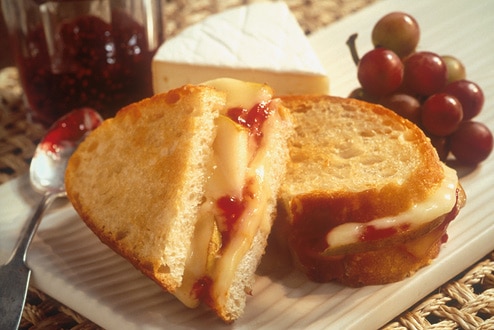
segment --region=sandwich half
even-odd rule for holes
[[[292,254],[296,265],[313,281],[324,282],[335,280],[353,287],[394,282],[404,279],[431,262],[438,254],[441,246],[447,239],[447,226],[456,216],[465,199],[455,171],[442,163],[427,137],[415,125],[381,106],[355,100],[326,96],[290,96],[282,98],[284,105],[290,109],[294,124],[295,134],[289,141],[290,159],[287,168],[287,174],[281,188],[279,214],[276,230]]]
[[[206,303],[226,322],[231,322],[240,317],[254,280],[254,273],[264,251],[276,209],[276,196],[285,171],[288,154],[286,143],[291,131],[291,122],[279,99],[272,99],[273,92],[269,86],[228,79],[220,79],[195,86],[187,85],[125,107],[89,135],[69,160],[66,175],[66,187],[69,200],[89,228],[106,244],[129,261],[138,269],[191,308]]]

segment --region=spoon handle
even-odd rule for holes
[[[31,218],[25,225],[22,230],[19,238],[14,249],[12,254],[11,259],[15,259],[22,260],[24,263],[26,260],[27,251],[40,223],[41,218],[46,210],[57,197],[54,193],[46,192],[43,196],[38,205],[35,212]]]
[[[26,265],[26,259],[27,251],[37,229],[44,212],[57,197],[55,194],[45,193],[31,219],[25,225],[22,230],[21,235],[8,262],[4,265],[0,266],[0,329],[17,329],[20,322],[25,302],[28,288],[31,270]]]

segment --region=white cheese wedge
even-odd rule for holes
[[[268,84],[274,89],[276,95],[293,94],[329,93],[329,81],[325,71],[304,33],[292,13],[284,2],[262,2],[234,8],[212,16],[186,29],[175,37],[166,41],[158,50],[153,59],[152,67],[153,75],[153,87],[156,94],[187,84],[198,84],[205,81],[223,77]]]

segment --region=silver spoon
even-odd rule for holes
[[[42,198],[33,216],[25,225],[22,230],[21,235],[8,262],[0,267],[0,329],[5,330],[18,328],[21,318],[26,298],[31,271],[26,264],[27,251],[45,210],[50,206],[55,199],[66,196],[64,181],[65,169],[69,158],[86,135],[103,121],[101,116],[93,110],[88,108],[83,108],[72,111],[54,123],[36,149],[30,167],[30,181],[33,188],[43,194]]]

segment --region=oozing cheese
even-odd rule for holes
[[[175,37],[167,40],[158,50],[152,62],[154,92],[158,93],[190,83],[195,84],[222,77],[228,77],[242,80],[269,84],[277,95],[288,94],[307,94],[312,93],[325,94],[329,93],[329,81],[326,73],[305,35],[287,6],[284,2],[265,2],[237,7],[209,17],[195,25],[191,26]]]
[[[249,137],[249,130],[234,122],[224,114],[220,114],[217,127],[218,131],[213,147],[214,167],[206,185],[204,202],[199,209],[199,219],[195,231],[190,254],[187,261],[182,286],[174,293],[186,306],[195,307],[201,302],[197,294],[197,286],[204,277],[211,278],[211,287],[206,288],[208,294],[219,304],[224,305],[238,265],[249,250],[254,237],[261,228],[269,228],[270,219],[263,216],[267,201],[272,198],[268,184],[264,179],[264,172],[269,170],[270,163],[265,161],[267,150],[261,146],[257,150],[242,142]],[[221,79],[206,84],[227,92],[227,109],[240,106],[247,109],[261,102],[269,102],[273,96],[267,85],[251,84],[229,79]],[[224,196],[242,197],[243,189],[247,184],[255,196],[246,200],[245,208],[235,228],[235,233],[225,246],[221,246],[222,241],[220,223],[222,215],[217,206],[217,200]],[[275,111],[262,127],[265,138],[270,139],[272,120],[279,120]],[[242,170],[242,174],[235,173]]]
[[[326,239],[330,248],[334,248],[358,242],[364,231],[367,226],[372,226],[377,229],[395,228],[401,225],[410,225],[410,229],[433,220],[444,214],[448,213],[454,206],[456,202],[456,192],[458,181],[456,172],[443,164],[445,176],[438,189],[431,194],[426,200],[416,204],[408,210],[397,215],[378,219],[365,223],[345,223],[334,228],[327,234]]]

